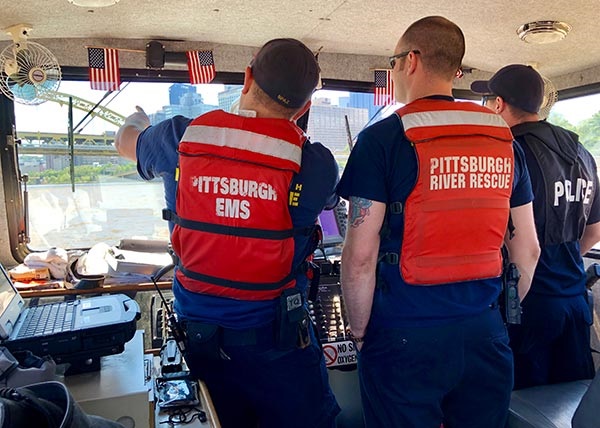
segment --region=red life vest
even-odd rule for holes
[[[305,138],[303,132],[290,121],[281,119],[250,118],[231,114],[219,110],[205,114],[193,120],[185,132],[179,145],[179,172],[175,212],[168,217],[175,225],[172,235],[172,245],[180,260],[177,278],[186,289],[195,292],[244,300],[264,300],[278,297],[283,289],[295,286],[292,262],[294,254],[293,226],[288,207],[289,186],[293,176],[300,168],[302,148]]]
[[[404,230],[400,260],[401,275],[407,283],[415,285],[434,285],[497,277],[502,269],[501,249],[509,218],[514,166],[513,138],[509,128],[502,118],[488,109],[469,102],[456,102],[441,100],[421,99],[400,108],[396,113],[401,119],[406,136],[415,148],[418,164],[417,182],[404,205]]]

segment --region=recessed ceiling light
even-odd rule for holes
[[[517,30],[520,39],[528,43],[537,44],[543,44],[556,42],[565,38],[572,28],[569,24],[559,21],[537,21],[521,25]]]
[[[119,2],[119,0],[67,0],[71,3],[78,6],[89,8],[97,8],[111,6]]]

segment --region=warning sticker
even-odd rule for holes
[[[356,364],[357,359],[354,342],[350,341],[344,341],[342,342],[329,343],[323,345],[323,351],[325,359],[326,367],[335,367]]]

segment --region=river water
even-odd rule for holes
[[[83,248],[90,247],[99,242],[104,242],[110,245],[117,245],[122,238],[143,238],[168,240],[168,231],[167,222],[162,219],[162,210],[165,206],[162,181],[144,182],[136,180],[124,180],[116,182],[102,182],[76,185],[75,192],[71,191],[71,185],[28,185],[29,201],[29,233],[31,237],[30,248],[41,250],[51,247],[74,248]]]

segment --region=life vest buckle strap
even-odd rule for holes
[[[393,265],[398,265],[399,263],[400,258],[398,253],[384,253],[379,257],[379,261],[385,263]]]
[[[268,291],[277,290],[282,288],[295,278],[295,271],[291,272],[284,278],[276,282],[264,283],[252,283],[237,281],[219,277],[212,276],[187,269],[180,261],[178,268],[184,276],[199,281],[214,285],[219,287],[242,290],[257,291]]]
[[[246,237],[259,239],[280,240],[291,238],[297,233],[305,234],[309,234],[309,230],[300,229],[270,230],[231,226],[226,225],[192,220],[180,217],[175,212],[165,209],[163,211],[163,218],[186,229],[223,235],[230,235],[240,237]]]
[[[163,208],[165,209],[162,209],[162,219],[168,221],[173,221],[173,212],[167,208]]]
[[[397,202],[393,202],[390,204],[389,205],[390,213],[393,214],[402,214],[403,212],[403,203],[398,201]]]

